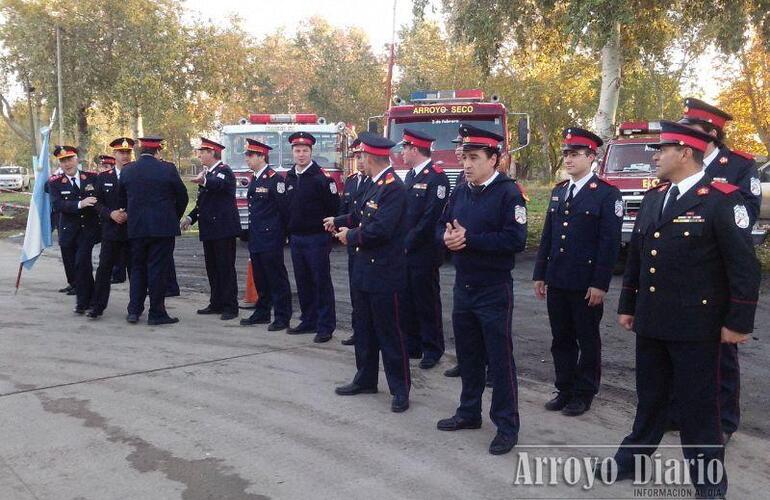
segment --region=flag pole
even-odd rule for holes
[[[20,284],[21,274],[22,276],[23,263],[20,263],[16,280],[15,287],[14,295],[16,295],[18,292]]]

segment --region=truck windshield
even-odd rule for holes
[[[340,169],[341,154],[337,149],[338,134],[332,133],[322,133],[314,132],[313,135],[316,140],[312,153],[312,157],[320,167],[327,169]],[[283,132],[281,148],[282,157],[280,166],[289,168],[294,164],[291,145],[288,142],[288,138],[291,132]]]
[[[0,175],[18,175],[23,173],[20,167],[0,167]]]
[[[501,116],[482,120],[475,120],[447,118],[438,118],[427,121],[413,121],[391,120],[388,129],[388,135],[390,139],[395,142],[401,141],[404,128],[408,128],[422,132],[437,139],[433,145],[433,150],[454,150],[456,145],[452,142],[458,135],[458,130],[460,123],[467,124],[505,136]]]
[[[224,139],[224,144],[226,148],[224,151],[224,160],[231,168],[242,169],[248,168],[245,158],[246,138],[257,140],[273,148],[269,156],[270,164],[274,165],[278,164],[279,159],[278,155],[280,140],[280,134],[277,132],[253,132],[255,133],[232,134],[225,134]]]
[[[612,144],[609,149],[604,166],[605,173],[654,174],[657,170],[652,158],[656,150],[650,148],[645,144]]]

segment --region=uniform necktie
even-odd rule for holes
[[[414,169],[410,169],[406,176],[406,182],[410,187],[415,177],[415,174]]]
[[[676,201],[679,194],[679,187],[675,185],[671,187],[668,193],[668,197],[662,210],[661,215],[661,220],[667,220],[671,215],[674,206]]]
[[[574,183],[570,185],[568,195],[565,201],[567,205],[571,202],[574,196],[574,191],[576,186]]]
[[[74,189],[79,191],[79,187],[75,176],[71,176],[73,177],[70,177],[70,181]]]

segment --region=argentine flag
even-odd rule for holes
[[[51,204],[50,195],[45,192],[45,186],[50,176],[50,156],[48,152],[51,130],[51,126],[47,126],[40,129],[42,141],[40,151],[35,167],[35,178],[33,194],[30,204],[24,242],[21,254],[21,262],[26,269],[31,269],[37,259],[42,253],[44,249],[52,245],[51,210]]]

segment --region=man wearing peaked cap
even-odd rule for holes
[[[603,140],[589,131],[575,127],[564,129],[562,149],[565,170],[570,179],[559,183],[553,188],[546,215],[533,276],[535,294],[540,300],[547,299],[547,307],[552,333],[551,351],[554,360],[556,396],[544,406],[551,411],[559,411],[568,416],[577,416],[588,410],[600,387],[601,357],[600,321],[603,315],[604,297],[609,287],[613,268],[619,254],[623,216],[623,206],[619,190],[596,176],[591,169]]]
[[[511,324],[513,308],[513,286],[511,272],[515,264],[515,253],[523,251],[526,242],[527,222],[526,203],[517,182],[497,170],[501,157],[504,138],[498,134],[463,123],[459,131],[462,137],[463,161],[466,183],[456,186],[436,227],[436,240],[450,251],[456,269],[452,318],[462,387],[459,406],[452,417],[438,421],[437,428],[444,431],[480,428],[482,395],[485,385],[485,362],[487,362],[493,388],[490,416],[497,428],[497,434],[490,444],[489,452],[496,455],[508,453],[517,443],[519,429],[518,394],[515,363],[513,358]]]
[[[287,271],[285,266],[283,249],[286,238],[286,186],[284,178],[268,165],[271,146],[247,137],[245,154],[247,164],[253,173],[247,192],[249,216],[249,238],[248,242],[251,266],[258,298],[254,311],[250,317],[241,320],[241,325],[269,324],[268,331],[279,331],[288,328],[292,312],[291,293]],[[272,311],[275,315],[270,324]]]
[[[405,222],[406,192],[402,182],[389,163],[390,150],[395,144],[386,138],[367,132],[359,134],[362,145],[362,158],[365,172],[371,179],[371,186],[362,198],[360,211],[339,216],[328,222],[337,231],[335,236],[344,244],[355,247],[352,284],[355,297],[356,333],[355,346],[357,371],[352,383],[337,387],[335,393],[343,396],[377,392],[380,352],[388,385],[392,395],[391,412],[402,412],[408,410],[411,382],[408,357],[398,319],[399,297],[403,291],[406,280],[404,241],[407,230]]]
[[[98,162],[100,171],[101,172],[111,169],[115,164],[116,161],[114,156],[106,155],[102,154],[97,157]]]
[[[126,230],[131,251],[130,298],[126,320],[133,324],[137,323],[145,307],[145,301],[149,293],[148,325],[175,324],[179,320],[169,316],[165,306],[165,299],[173,266],[174,238],[180,234],[179,225],[188,201],[187,191],[174,164],[160,159],[160,152],[163,146],[163,138],[156,136],[139,138],[139,158],[134,162],[125,164],[119,174],[118,191],[119,207],[127,212]]]
[[[335,216],[339,207],[339,196],[335,180],[312,159],[312,149],[317,139],[307,132],[296,132],[289,136],[294,164],[285,176],[288,201],[288,234],[296,286],[300,307],[300,324],[289,329],[289,334],[304,334],[315,333],[314,342],[323,343],[330,340],[336,327],[335,299],[329,260],[333,240],[324,227],[324,219]]]
[[[113,149],[113,154],[116,159],[116,171],[120,169],[131,161],[133,149],[136,143],[131,137],[118,137],[108,144]],[[130,267],[130,248],[126,241],[115,258],[115,264],[113,268],[110,282],[113,284],[125,282],[128,268]],[[178,296],[178,286],[176,283],[176,275],[174,271],[170,280],[170,288],[176,288]]]
[[[370,180],[363,170],[363,161],[361,157],[361,140],[357,138],[349,145],[349,156],[354,160],[355,164],[352,171],[345,181],[338,214],[341,217],[357,213],[361,208],[361,201],[370,186]],[[348,265],[349,287],[352,310],[352,326],[353,334],[340,342],[344,345],[354,345],[357,330],[355,308],[355,296],[352,285],[355,250],[354,246],[348,244]],[[327,221],[334,218],[326,218],[325,223],[326,230],[333,230],[333,223],[327,226]]]
[[[65,248],[60,245],[60,249],[67,285],[57,291],[60,293],[64,293],[68,295],[75,295],[75,271],[74,255]],[[77,156],[77,148],[72,147],[71,154],[67,154],[64,150],[65,146],[55,146],[53,154],[59,161],[59,166],[55,172],[50,176],[44,188],[45,192],[50,194],[51,181],[55,178],[60,179],[64,172],[61,165],[62,161],[73,156]],[[58,240],[61,241],[61,234],[58,233],[59,221],[61,217],[61,213],[52,205],[51,210],[51,227],[57,229]]]
[[[669,395],[674,395],[680,420],[680,436],[697,496],[701,498],[724,498],[727,488],[727,474],[698,474],[698,470],[717,467],[724,471],[724,444],[719,416],[720,342],[735,344],[748,341],[752,332],[759,287],[759,267],[748,232],[749,216],[743,199],[735,186],[712,182],[702,169],[703,154],[713,136],[682,124],[661,121],[660,143],[651,146],[660,150],[653,156],[659,178],[669,180],[646,192],[634,226],[618,309],[620,326],[636,332],[636,384],[638,404],[632,431],[624,440],[615,456],[620,479],[653,472],[633,469],[638,465],[644,468],[646,462],[635,455],[653,455],[667,426]]]
[[[686,98],[684,103],[685,107],[681,123],[687,124],[712,136],[705,149],[703,163],[706,174],[717,182],[725,182],[739,187],[749,214],[749,224],[745,231],[750,233],[758,217],[762,198],[761,185],[755,161],[751,155],[741,152],[733,151],[724,144],[724,128],[727,122],[733,119],[731,115],[698,99]],[[720,394],[721,419],[723,431],[728,439],[737,430],[740,420],[740,373],[737,345],[724,343],[721,347],[720,374],[722,378]],[[672,426],[676,427],[676,415],[672,410]]]
[[[109,145],[115,152],[119,151],[130,152],[134,149],[135,142],[132,138],[126,137],[119,137],[110,142]]]
[[[407,262],[407,282],[401,301],[401,327],[407,337],[407,349],[411,358],[421,358],[420,367],[426,369],[434,367],[444,353],[444,341],[439,276],[439,267],[443,260],[443,249],[435,243],[435,226],[445,205],[449,190],[449,181],[444,171],[431,161],[431,148],[434,138],[415,129],[405,128],[401,142],[403,162],[411,168],[406,175],[405,185],[407,192],[406,224],[409,229],[405,239]]]
[[[66,274],[74,287],[76,298],[75,314],[84,314],[91,304],[94,284],[92,260],[93,247],[99,241],[100,231],[97,213],[94,207],[96,203],[95,192],[96,173],[79,170],[78,149],[72,145],[55,146],[54,155],[59,161],[63,173],[49,178],[48,185],[53,211],[58,212],[58,238]]]
[[[235,266],[236,250],[236,239],[242,231],[235,199],[236,193],[236,178],[229,166],[221,161],[224,146],[208,138],[201,138],[201,143],[197,150],[198,157],[205,169],[190,181],[198,185],[198,194],[195,207],[181,223],[181,229],[185,230],[198,221],[199,227],[199,237],[203,244],[205,265],[210,287],[210,295],[209,304],[204,308],[197,310],[198,315],[218,314],[223,321],[238,318],[238,290]]]

